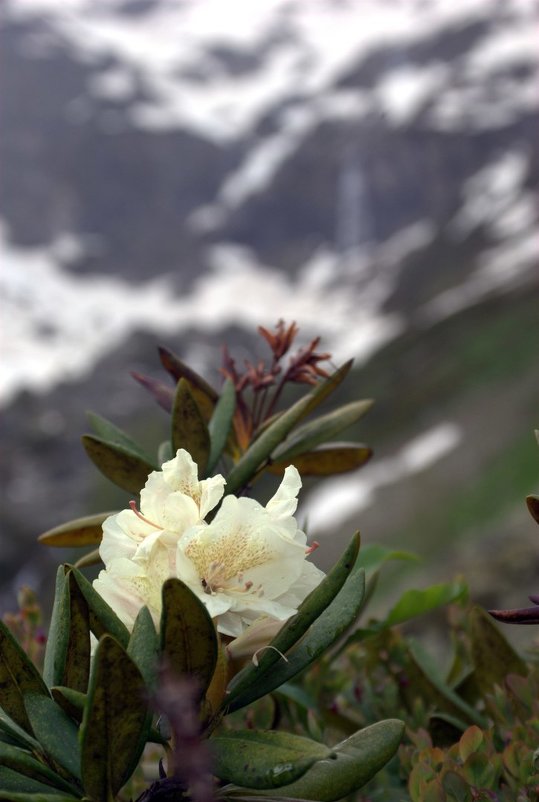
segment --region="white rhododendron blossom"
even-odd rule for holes
[[[140,513],[135,507],[108,518],[103,527],[104,534],[100,554],[106,566],[93,585],[128,627],[132,627],[140,607],[146,604],[157,624],[161,611],[161,586],[168,577],[176,577],[182,580],[206,606],[221,633],[238,637],[248,628],[262,631],[271,621],[282,622],[294,614],[306,595],[320,583],[325,574],[305,559],[312,549],[306,547],[306,536],[299,528],[294,517],[301,480],[296,467],[288,467],[278,490],[265,507],[253,499],[227,496],[212,521],[207,524],[204,519],[223,497],[225,479],[219,475],[198,483],[196,466],[187,452],[179,450],[176,457],[163,465],[162,471],[151,474],[141,495]]]

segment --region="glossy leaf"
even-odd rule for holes
[[[220,458],[225,448],[231,428],[236,405],[236,396],[234,383],[228,378],[223,385],[222,391],[209,424],[209,430],[211,446],[206,473],[210,474]]]
[[[79,547],[91,545],[99,545],[102,539],[102,525],[105,520],[112,515],[117,514],[114,512],[105,512],[73,520],[53,528],[40,535],[38,540],[48,546],[65,547]]]
[[[225,732],[210,741],[213,758],[215,776],[224,781],[248,786],[255,789],[270,789],[286,785],[298,779],[317,761],[332,758],[333,751],[321,743],[306,738],[284,732],[269,731],[243,730]]]
[[[294,433],[292,442],[285,442],[276,449],[272,457],[277,460],[286,460],[313,449],[320,444],[325,443],[330,439],[354,424],[371,408],[373,401],[369,399],[349,403],[325,415],[321,416],[297,429]]]
[[[322,581],[302,602],[296,614],[285,623],[276,636],[270,643],[271,648],[267,648],[262,653],[257,667],[251,662],[240,672],[235,676],[228,688],[229,693],[225,700],[227,704],[253,683],[257,683],[259,676],[273,665],[281,660],[281,654],[285,653],[299,640],[333,600],[342,588],[357,560],[360,547],[360,534],[356,533],[341,557]]]
[[[89,674],[90,656],[90,634],[88,605],[81,594],[71,573],[65,574],[65,566],[60,566],[57,573],[55,599],[45,654],[43,676],[47,685],[65,685],[81,691],[86,691]]]
[[[54,600],[48,636],[44,656],[43,679],[48,686],[63,684],[64,673],[69,639],[70,613],[70,600],[69,585],[64,566],[60,565],[57,570]]]
[[[54,700],[70,717],[79,722],[81,721],[87,697],[87,694],[65,686],[53,686],[50,690]]]
[[[230,701],[227,705],[230,711],[239,709],[284,684],[305,669],[335,643],[356,620],[363,602],[365,591],[365,576],[364,569],[351,572],[340,591],[329,605],[316,620],[297,644],[287,652],[286,659],[282,658],[265,670],[260,670],[256,676],[257,680]]]
[[[210,438],[207,426],[191,391],[189,383],[184,379],[180,379],[176,391],[173,408],[171,425],[172,443],[174,452],[181,448],[189,452],[195,462],[198,466],[199,476],[204,476],[210,452]]]
[[[24,706],[23,695],[30,693],[41,694],[48,697],[48,691],[46,685],[31,661],[19,645],[5,624],[0,619],[0,706],[13,721],[25,730],[31,733],[30,723]]]
[[[107,634],[100,640],[95,654],[86,707],[81,728],[81,770],[84,789],[92,799],[109,802],[124,784],[136,766],[144,745],[140,737],[147,720],[147,710],[144,702],[145,688],[143,677],[134,662],[118,642]]]
[[[96,413],[88,412],[87,416],[92,427],[97,436],[108,443],[117,445],[139,456],[142,460],[150,462],[149,456],[145,453],[143,448],[128,435],[114,424]]]
[[[211,681],[216,665],[218,654],[217,634],[212,620],[203,604],[185,584],[177,579],[171,578],[164,583],[162,591],[163,603],[160,629],[161,637],[161,650],[166,656],[173,671],[178,674],[187,674],[195,677],[200,684],[201,695],[205,692]]]
[[[183,362],[172,352],[165,348],[160,347],[159,352],[161,363],[177,383],[183,378],[187,380],[192,388],[192,393],[201,412],[205,421],[208,422],[212,416],[215,405],[218,399],[218,393],[198,374]]]
[[[299,454],[295,456],[274,461],[267,467],[271,473],[281,475],[289,464],[293,464],[298,470],[302,476],[331,476],[355,470],[367,463],[372,456],[372,449],[362,445],[346,444],[334,444],[330,443],[315,450]]]
[[[143,677],[146,684],[149,689],[154,687],[156,679],[157,663],[159,656],[159,639],[151,615],[147,607],[142,607],[135,620],[127,648],[127,652],[137,666]]]
[[[502,685],[507,674],[518,674],[525,677],[528,672],[526,664],[509,643],[486,612],[475,605],[471,611],[469,617],[472,658],[475,666],[474,677],[485,691],[492,690],[495,684]]]
[[[25,776],[36,780],[56,790],[66,791],[69,793],[78,792],[77,788],[70,784],[55,772],[32,756],[26,751],[16,747],[0,743],[0,766],[12,769]]]
[[[144,486],[150,473],[158,468],[154,465],[143,459],[137,454],[122,446],[111,444],[100,438],[90,435],[82,435],[82,444],[88,456],[96,466],[104,475],[118,486],[136,496]]]
[[[89,614],[89,621],[90,629],[97,638],[100,638],[103,634],[108,633],[117,639],[122,646],[127,647],[129,640],[129,632],[124,624],[120,620],[108,604],[94,589],[92,585],[78,569],[73,568],[72,573],[77,586],[84,598],[88,606]]]
[[[351,367],[351,361],[315,387],[312,391],[301,398],[291,407],[278,416],[273,423],[263,431],[246,451],[227,477],[226,493],[234,493],[246,485],[274,450],[303,418],[315,409],[340,383]]]
[[[323,760],[316,763],[297,781],[289,785],[282,786],[279,790],[279,795],[291,799],[317,800],[321,802],[334,802],[348,796],[366,784],[396,753],[404,731],[404,723],[396,719],[389,719],[374,724],[354,734],[332,748],[337,758],[330,760]],[[260,795],[276,795],[270,791],[259,791]],[[242,796],[241,789],[236,794]]]
[[[78,728],[70,717],[48,696],[41,696],[34,694],[27,694],[24,700],[27,713],[33,730],[42,748],[49,755],[61,766],[69,772],[73,777],[80,778],[80,750],[78,738]]]

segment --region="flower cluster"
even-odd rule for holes
[[[178,577],[203,601],[221,633],[237,638],[254,622],[283,621],[293,615],[306,595],[319,584],[325,574],[305,559],[312,549],[306,547],[306,534],[300,530],[294,517],[301,480],[296,467],[288,467],[278,490],[265,507],[252,499],[227,495],[210,523],[204,520],[223,498],[225,479],[220,475],[198,481],[198,468],[187,451],[180,449],[174,458],[162,465],[162,470],[151,473],[140,496],[140,510],[133,501],[130,508],[108,518],[104,524],[100,554],[105,566],[93,585],[128,627],[132,627],[137,614],[143,605],[147,605],[157,624],[161,611],[161,586],[167,578]]]

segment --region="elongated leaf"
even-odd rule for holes
[[[145,376],[134,371],[131,371],[131,376],[149,392],[163,409],[170,413],[172,409],[175,389],[161,381]]]
[[[86,691],[89,674],[90,654],[90,641],[89,614],[87,604],[77,587],[71,572],[66,576],[64,566],[60,566],[57,574],[55,600],[45,655],[43,676],[47,685],[66,685],[80,691]]]
[[[19,748],[0,743],[0,765],[14,770],[27,777],[32,778],[46,785],[50,786],[54,789],[71,793],[77,793],[79,789],[65,781],[61,776],[39,761],[27,752]]]
[[[409,638],[408,643],[408,651],[414,667],[414,680],[413,687],[420,690],[421,696],[436,706],[436,712],[442,712],[460,718],[464,718],[467,722],[475,724],[482,728],[486,727],[487,723],[484,717],[462,699],[447,685],[430,657],[420,644]]]
[[[286,657],[257,675],[257,682],[251,684],[240,694],[227,704],[231,712],[244,706],[272,691],[291,679],[305,669],[338,640],[357,618],[363,602],[365,591],[365,576],[364,569],[351,572],[340,591],[329,605],[295,646],[287,652]]]
[[[32,736],[15,722],[0,708],[0,732],[6,735],[13,744],[21,746],[26,749],[33,751],[39,751],[39,744]]]
[[[413,589],[405,592],[383,620],[373,628],[387,628],[404,622],[431,611],[441,606],[454,602],[463,597],[467,590],[466,584],[459,582],[453,582],[434,585],[422,590]]]
[[[302,476],[330,476],[355,470],[367,463],[372,456],[372,449],[362,445],[344,444],[335,444],[331,443],[311,451],[304,452],[291,457],[285,457],[272,462],[268,467],[270,473],[282,475],[288,465],[293,464],[298,470]]]
[[[313,449],[317,446],[328,441],[333,437],[354,424],[371,408],[373,401],[369,399],[349,403],[300,427],[295,431],[291,442],[285,442],[276,449],[272,457],[277,460],[286,460]]]
[[[70,717],[79,722],[81,721],[87,697],[87,694],[65,686],[53,686],[50,690],[54,700]]]
[[[222,391],[209,424],[209,431],[211,444],[210,453],[207,466],[207,474],[211,473],[221,456],[225,447],[231,428],[236,405],[236,396],[234,384],[229,378],[224,383]]]
[[[156,466],[143,459],[137,454],[122,446],[111,444],[100,438],[90,435],[82,435],[82,444],[87,454],[101,472],[114,483],[123,489],[137,495],[144,486],[151,471],[158,470]]]
[[[145,452],[143,448],[128,435],[114,424],[96,413],[88,412],[87,416],[92,427],[97,436],[108,443],[117,445],[139,456],[142,460],[152,462]]]
[[[207,423],[212,416],[215,405],[218,399],[218,393],[198,374],[183,362],[172,352],[165,348],[159,347],[159,353],[162,364],[172,377],[178,382],[183,378],[188,381],[192,388],[192,393],[202,413],[204,419]]]
[[[101,638],[96,651],[81,731],[81,770],[84,789],[92,799],[109,802],[128,779],[139,759],[143,746],[140,735],[147,718],[147,707],[144,701],[145,687],[143,677],[134,662],[120,644],[108,635]]]
[[[298,779],[317,761],[331,758],[333,754],[332,750],[322,744],[303,737],[283,732],[269,731],[244,730],[227,732],[211,739],[210,743],[214,760],[214,773],[222,780],[238,784],[243,784],[256,789],[270,789],[286,785]]]
[[[190,589],[180,580],[173,578],[165,582],[162,588],[163,602],[160,630],[161,634],[161,648],[168,659],[172,670],[178,674],[187,674],[195,677],[200,684],[201,695],[205,692],[211,682],[218,656],[218,645],[215,627],[205,607]]]
[[[493,689],[496,684],[503,686],[503,681],[508,674],[518,674],[525,677],[528,672],[526,664],[512,647],[486,612],[475,605],[471,611],[469,617],[472,657],[475,667],[474,678],[486,692]]]
[[[189,383],[184,379],[180,379],[176,392],[172,414],[172,442],[174,451],[183,448],[189,452],[199,469],[199,476],[205,475],[207,465],[210,452],[210,438],[207,426],[192,393]]]
[[[82,568],[92,566],[98,564],[102,562],[100,555],[99,548],[89,552],[85,554],[81,557],[74,563],[74,567],[78,568]]]
[[[252,662],[235,676],[228,689],[227,704],[246,688],[258,681],[259,676],[277,662],[282,659],[280,655],[286,653],[304,634],[333,600],[342,588],[357,560],[360,546],[360,534],[356,533],[341,557],[322,581],[302,602],[296,614],[285,623],[277,635],[270,643],[271,648],[265,649],[256,668]]]
[[[318,800],[322,802],[334,802],[348,796],[366,784],[396,753],[404,731],[404,723],[396,719],[389,719],[374,724],[354,734],[334,747],[335,759],[318,761],[297,781],[289,785],[281,786],[278,795],[289,799]],[[239,789],[230,792],[226,795],[232,799],[236,797],[243,798],[248,789]],[[275,791],[259,791],[262,796],[275,796]]]
[[[14,722],[32,735],[32,731],[23,700],[24,694],[31,693],[42,694],[48,698],[48,691],[46,685],[31,661],[19,645],[5,624],[0,619],[0,706]]]
[[[150,613],[147,607],[142,607],[138,614],[134,624],[127,648],[127,652],[137,666],[141,673],[148,688],[153,689],[156,679],[157,663],[159,656],[159,642],[157,633]]]
[[[40,794],[49,802],[50,798],[48,794],[54,794],[55,790],[48,784],[26,776],[15,770],[6,766],[0,765],[0,786],[3,797],[11,802],[18,796],[26,802],[30,799],[32,794]]]
[[[391,549],[378,544],[369,544],[362,547],[357,563],[365,569],[367,576],[379,570],[386,562],[394,560],[406,560],[417,561],[419,558],[412,552]]]
[[[57,570],[55,594],[50,626],[46,646],[44,658],[43,678],[48,686],[63,684],[63,680],[69,640],[70,612],[70,599],[68,579],[63,564]]]
[[[102,524],[110,516],[115,514],[115,512],[105,512],[73,520],[53,528],[40,535],[38,540],[48,546],[67,547],[80,547],[90,545],[99,545],[102,539]]]
[[[104,599],[96,592],[91,584],[81,572],[77,569],[73,567],[72,574],[78,587],[88,606],[89,614],[89,621],[90,629],[97,638],[100,638],[103,634],[108,633],[115,637],[126,648],[129,641],[129,633],[127,629]],[[70,592],[74,592],[74,587],[72,584]]]
[[[80,802],[80,796],[76,796],[60,794],[50,794],[46,792],[39,792],[19,793],[2,789],[0,792],[0,802]],[[2,778],[0,774],[0,786],[2,783]]]
[[[34,732],[42,748],[61,766],[69,772],[72,776],[80,779],[80,749],[78,739],[78,728],[69,716],[50,697],[33,694],[26,694],[24,700],[26,711]]]

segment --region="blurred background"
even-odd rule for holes
[[[236,359],[265,354],[255,326],[298,321],[303,343],[318,335],[337,363],[354,355],[356,370],[337,400],[375,397],[376,405],[351,435],[374,447],[375,457],[361,471],[305,489],[299,509],[321,546],[315,557],[325,569],[358,526],[366,543],[378,542],[416,551],[424,562],[406,566],[405,581],[419,586],[465,573],[475,599],[490,607],[522,606],[539,585],[539,542],[523,496],[538,491],[539,453],[532,431],[539,426],[539,254],[537,189],[539,174],[539,5],[529,0],[65,0],[3,0],[0,36],[1,290],[3,315],[0,611],[13,608],[16,588],[25,583],[46,595],[58,560],[73,556],[36,545],[37,534],[75,516],[126,506],[127,497],[99,476],[80,446],[87,408],[101,413],[153,449],[167,433],[167,417],[129,376],[130,369],[160,377],[156,345],[165,343],[217,385],[221,342],[228,342]]]

